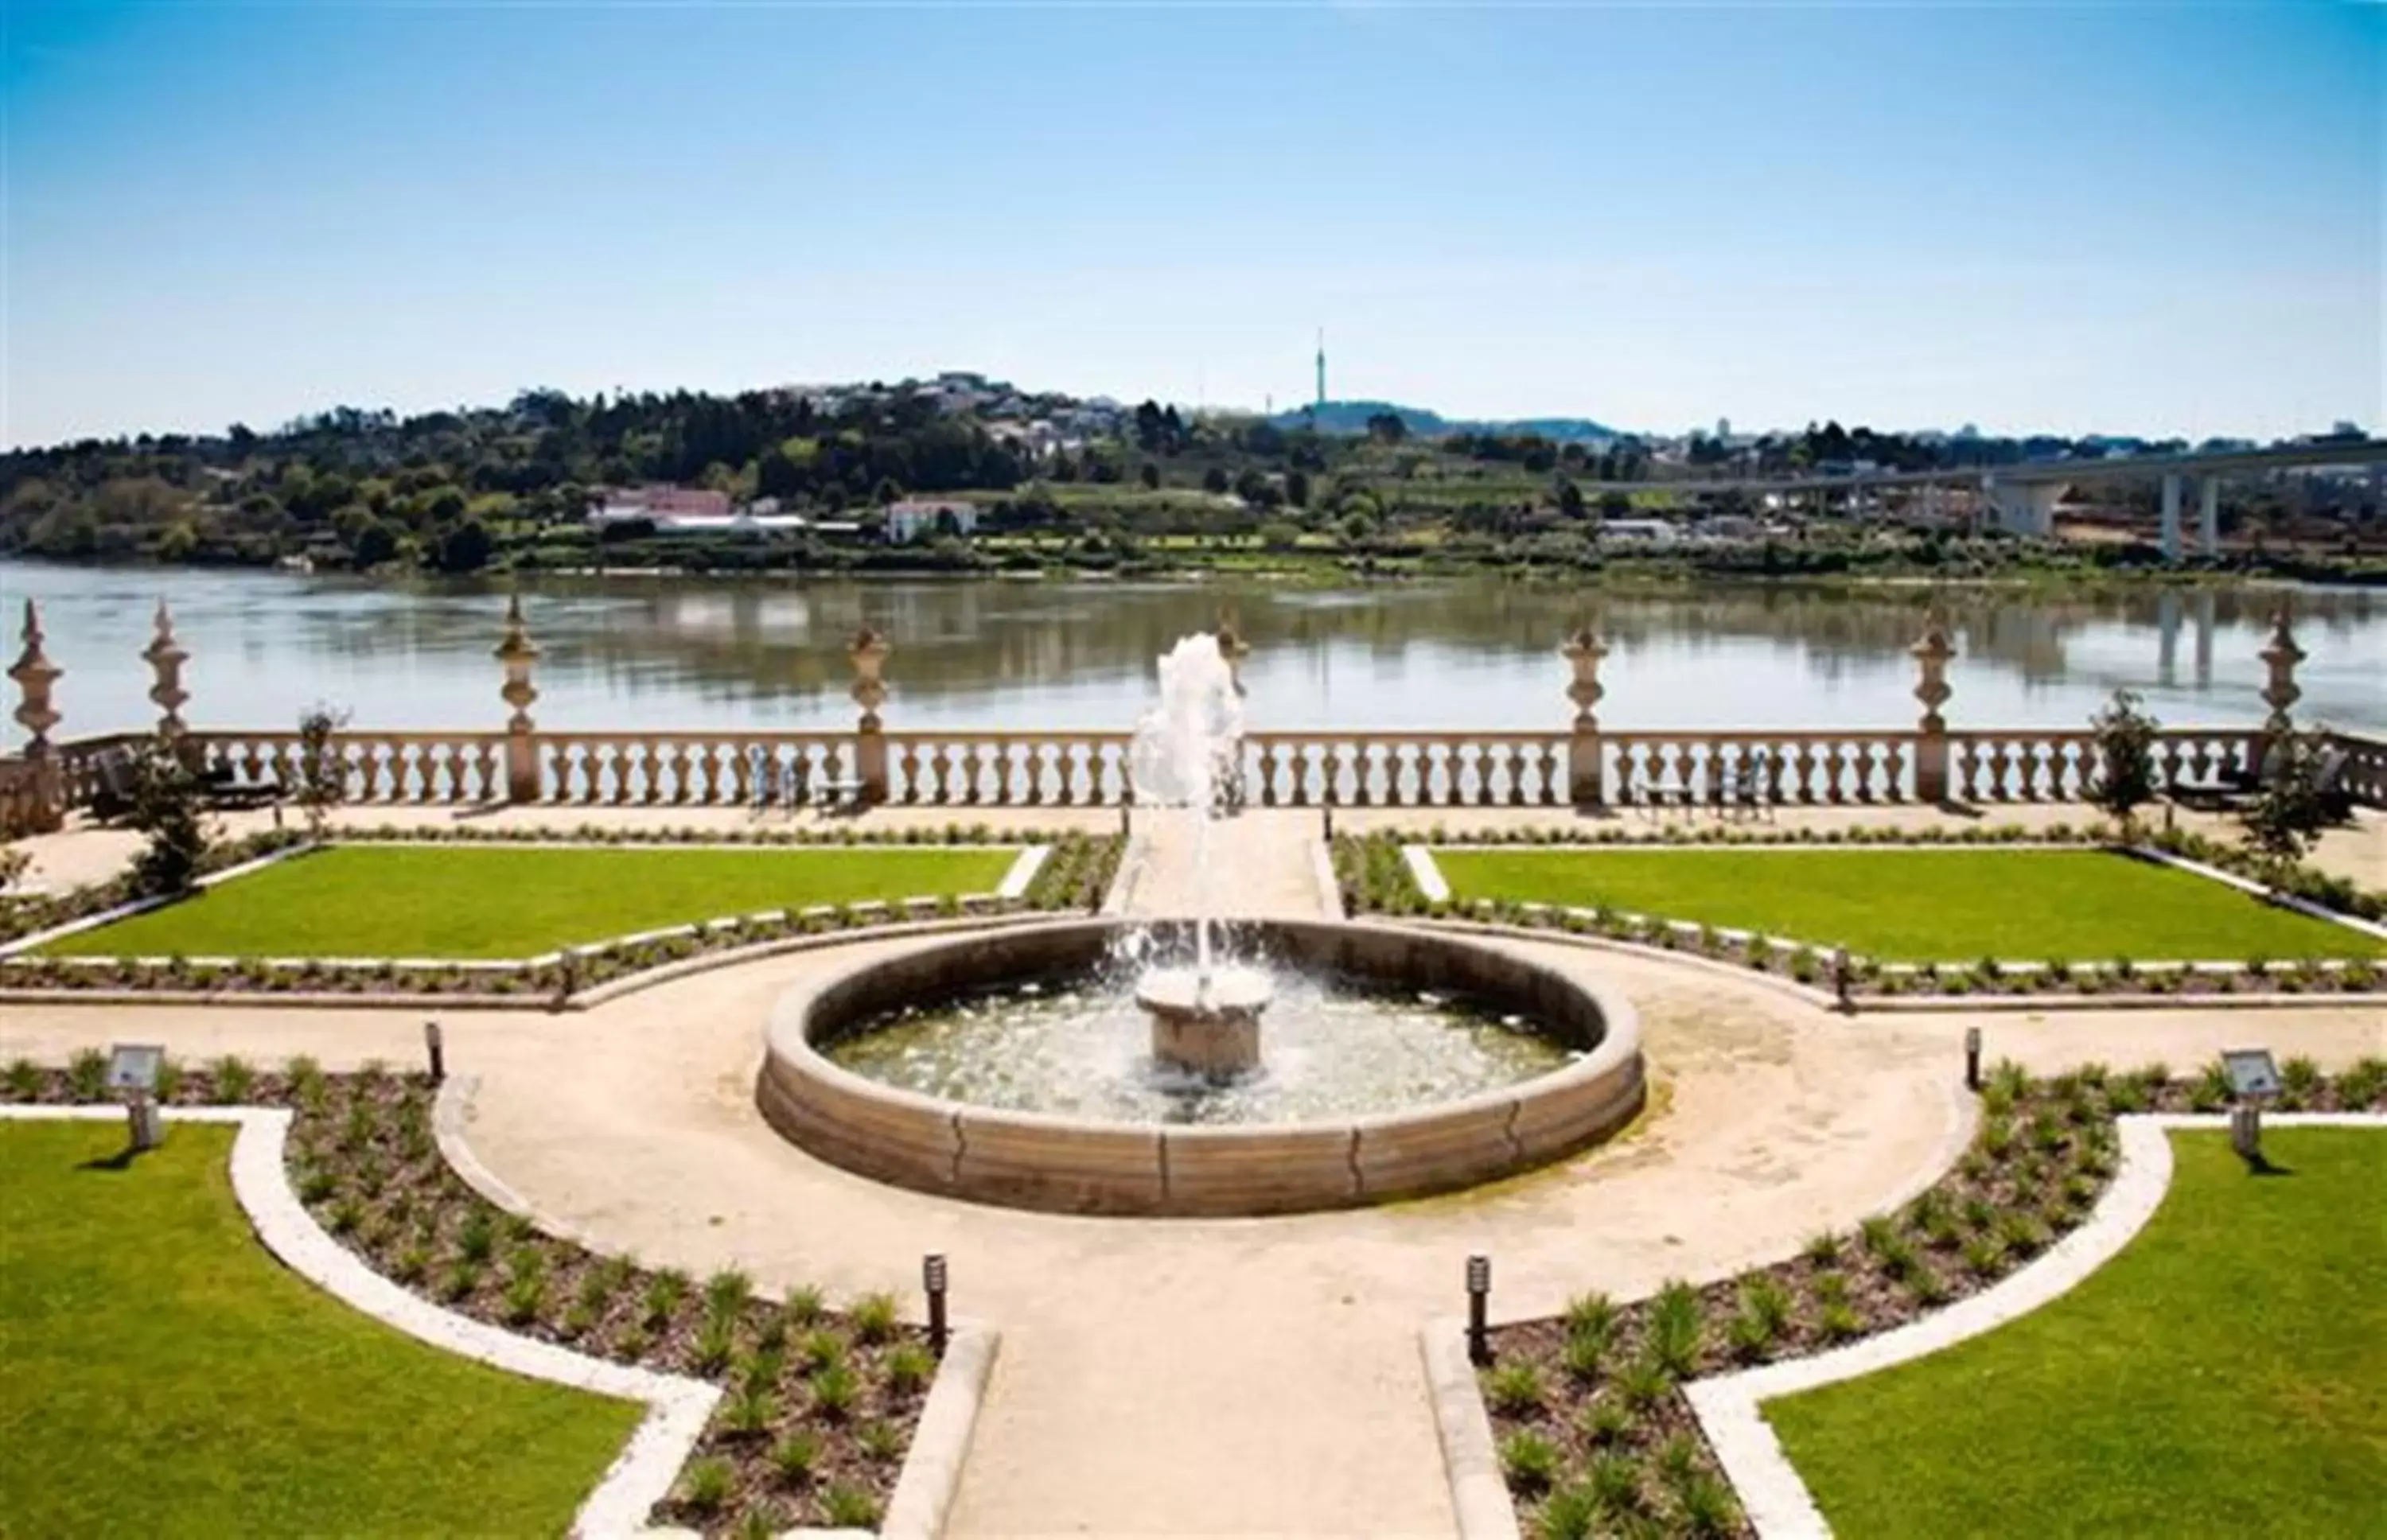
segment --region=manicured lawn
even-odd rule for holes
[[[1984,1336],[1894,1370],[1767,1404],[1764,1411],[1836,1533],[1844,1536],[2379,1534],[2387,1505],[2387,1231],[2378,1206],[2387,1188],[2387,1132],[2355,1130],[2266,1130],[2265,1154],[2289,1174],[2252,1176],[2217,1132],[2175,1135],[2175,1182],[2153,1220],[2122,1255],[2056,1302]]]
[[[1455,896],[1610,907],[1833,946],[1887,961],[1970,962],[1986,955],[2019,960],[2236,960],[2377,955],[2381,944],[2359,932],[2268,905],[2217,882],[2116,854],[2093,851],[1437,851],[1433,854]]]
[[[638,1423],[642,1407],[517,1378],[437,1351],[355,1312],[281,1267],[253,1236],[230,1188],[230,1127],[173,1124],[160,1148],[118,1170],[104,1164],[123,1146],[120,1122],[0,1122],[0,1535],[559,1534]]]
[[[994,891],[1017,857],[1017,851],[873,847],[800,850],[480,848],[450,846],[350,845],[303,855],[211,889],[200,897],[60,940],[44,950],[56,954],[234,956],[392,956],[478,959],[515,958],[673,925],[767,909]]]

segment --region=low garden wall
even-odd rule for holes
[[[887,1086],[839,1067],[816,1045],[889,1008],[1017,978],[1078,973],[1101,960],[1118,932],[1109,921],[1071,920],[958,939],[938,938],[865,962],[781,998],[773,1013],[755,1098],[765,1117],[789,1141],[847,1169],[917,1190],[1022,1207],[1077,1213],[1246,1216],[1347,1206],[1471,1185],[1573,1152],[1617,1130],[1640,1109],[1646,1091],[1637,1022],[1629,1002],[1579,972],[1528,961],[1495,947],[1398,927],[1286,922],[1263,928],[1262,942],[1299,966],[1419,988],[1456,991],[1502,1003],[1588,1053],[1564,1068],[1529,1082],[1409,1112],[1320,1124],[1190,1128],[1080,1120],[950,1103]]]

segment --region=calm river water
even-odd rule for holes
[[[1661,599],[1496,585],[1319,589],[1005,581],[792,584],[628,577],[544,581],[525,590],[525,611],[539,645],[537,720],[557,728],[840,727],[853,721],[844,642],[865,621],[890,637],[889,727],[1126,728],[1151,699],[1156,656],[1231,603],[1254,650],[1245,669],[1250,723],[1269,728],[1560,729],[1571,716],[1557,643],[1587,609],[1610,644],[1600,717],[1610,727],[1901,727],[1916,718],[1910,646],[1924,614],[1921,593],[1856,598],[1813,590],[1719,587]],[[338,576],[0,564],[10,659],[26,596],[41,603],[65,737],[146,726],[150,611],[165,598],[188,651],[186,718],[202,726],[285,727],[319,700],[349,709],[359,726],[496,728],[504,717],[491,650],[499,634],[502,591],[483,584],[382,586]],[[1958,600],[1949,721],[1959,727],[2078,726],[2117,685],[2141,690],[2166,723],[2229,726],[2258,719],[2268,590],[2152,592],[2097,600],[1972,596]],[[2305,590],[2296,597],[2305,713],[2344,727],[2387,730],[2387,593]]]

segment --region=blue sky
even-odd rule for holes
[[[1394,398],[1463,415],[1580,414],[1643,429],[1803,423],[2265,435],[2382,420],[2382,140],[2387,140],[2387,10],[2378,6],[1445,6],[95,4],[0,0],[6,271],[3,441],[273,422],[340,402],[410,410],[503,399],[522,385],[714,389],[980,368],[1033,386],[1253,407],[1307,395],[1314,328],[1326,328],[1333,395]]]

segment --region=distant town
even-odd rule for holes
[[[524,392],[505,406],[413,415],[344,407],[273,429],[82,441],[0,457],[0,552],[73,561],[146,561],[380,571],[596,570],[1173,574],[1218,569],[1384,578],[1481,569],[1572,576],[1661,564],[1747,576],[2245,572],[2373,581],[2387,566],[2381,507],[2387,448],[2350,422],[2286,442],[1989,435],[1973,427],[1891,431],[1826,423],[1792,431],[1738,432],[1728,420],[1677,434],[1623,431],[1586,418],[1458,422],[1416,406],[1328,398],[1322,351],[1314,399],[1297,409],[1255,412],[1033,391],[970,371],[890,383],[795,385],[735,395]]]

